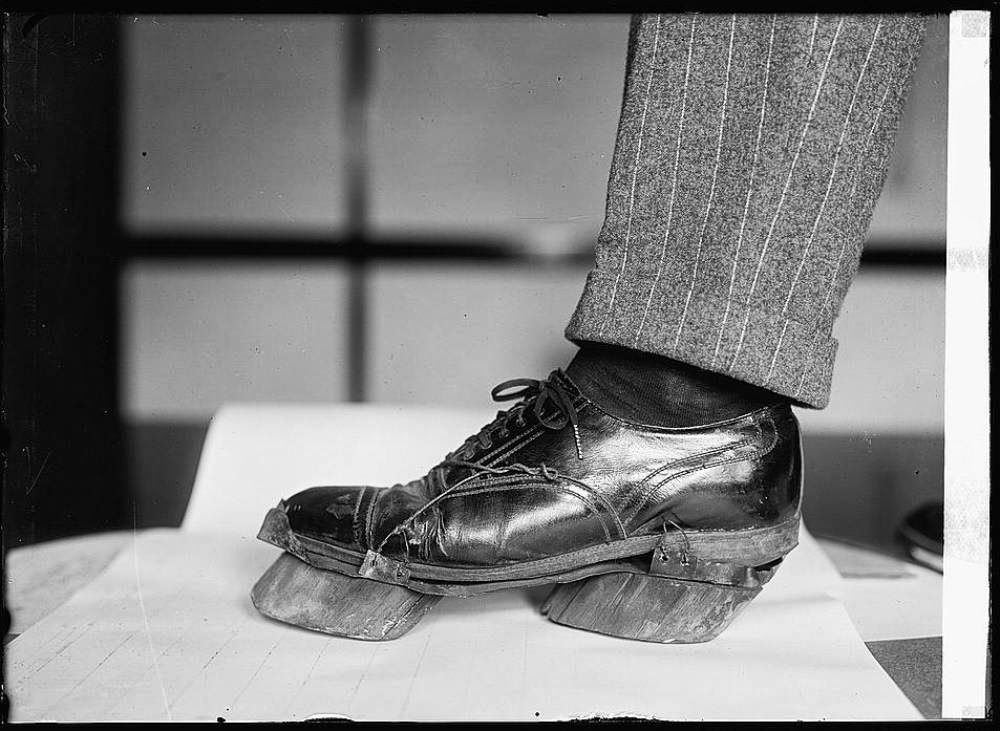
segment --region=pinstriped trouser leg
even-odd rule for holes
[[[685,15],[643,15],[633,19],[629,42],[625,91],[608,188],[605,220],[597,243],[596,262],[566,333],[568,339],[621,345],[665,356],[767,388],[819,409],[827,404],[837,343],[831,330],[857,266],[873,209],[883,184],[898,122],[924,33],[924,19],[905,15]]]

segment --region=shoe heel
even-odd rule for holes
[[[353,577],[314,567],[288,553],[283,553],[261,577],[250,592],[255,609],[267,617],[308,629],[348,638],[377,641],[397,639],[413,628],[442,597],[421,594],[400,586],[358,577]]]
[[[738,584],[720,583],[639,573],[608,573],[555,588],[542,606],[542,611],[552,622],[621,638],[662,643],[698,643],[710,641],[723,632],[758,593],[777,567],[776,563],[766,569],[758,570],[736,567],[729,575],[742,574],[747,578]],[[725,564],[715,564],[716,573],[726,573],[717,570]]]

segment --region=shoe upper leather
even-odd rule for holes
[[[385,489],[365,486],[312,487],[284,502],[294,532],[362,552],[371,549],[388,556],[454,566],[487,566],[548,557],[598,544],[662,531],[666,527],[701,530],[734,530],[772,526],[796,515],[800,504],[801,452],[797,420],[787,404],[774,405],[724,422],[689,428],[665,428],[633,424],[613,416],[582,395],[566,375],[557,370],[545,381],[516,381],[524,398],[419,479]]]

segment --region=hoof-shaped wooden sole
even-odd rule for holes
[[[403,587],[316,568],[288,553],[283,553],[262,576],[251,590],[251,600],[260,613],[271,618],[308,629],[355,639],[379,641],[396,639],[413,628],[442,597],[422,594]]]
[[[710,641],[722,633],[761,590],[761,586],[773,573],[774,567],[760,572],[749,571],[761,575],[742,585],[733,585],[636,573],[615,573],[601,575],[556,587],[543,604],[541,610],[552,622],[617,637],[659,643],[698,643]]]

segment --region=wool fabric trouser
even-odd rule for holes
[[[633,16],[629,38],[624,95],[608,186],[605,220],[597,242],[596,263],[565,333],[570,340],[618,345],[664,356],[766,388],[809,407],[827,406],[837,342],[831,331],[857,267],[870,220],[887,171],[898,122],[923,37],[925,20],[908,15],[727,15],[681,14]]]

